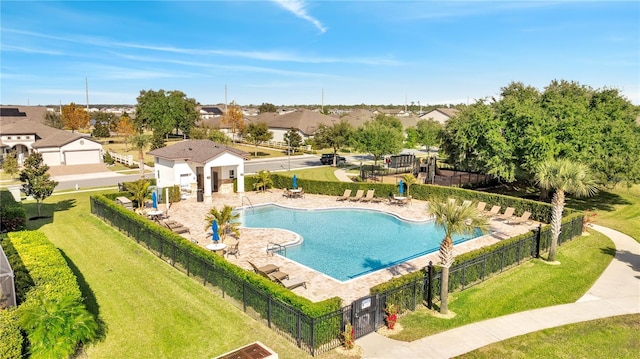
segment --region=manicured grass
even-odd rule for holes
[[[88,358],[210,358],[257,340],[261,341],[279,353],[282,358],[305,357],[305,353],[264,325],[252,319],[195,280],[178,271],[89,213],[89,193],[71,193],[49,197],[43,206],[43,214],[53,217],[29,222],[29,228],[41,230],[62,252],[78,276],[88,308],[101,320],[104,340],[86,347]],[[36,212],[35,203],[27,203],[26,207],[30,218]]]
[[[630,224],[640,220],[640,185],[635,185],[629,188],[623,186],[619,186],[615,189],[611,190],[601,190],[595,197],[574,199],[569,197],[567,201],[567,206],[578,209],[595,211],[596,215],[593,219],[594,223],[600,225],[612,228],[631,236],[636,240],[640,242],[640,226]]]
[[[591,235],[579,237],[559,247],[557,259],[562,265],[554,266],[543,263],[542,260],[532,260],[520,266],[503,273],[467,290],[450,295],[449,310],[457,314],[453,319],[444,319],[433,316],[431,312],[425,309],[411,313],[399,320],[404,330],[392,338],[396,339],[410,341],[463,325],[483,320],[526,310],[573,302],[580,298],[589,289],[612,260],[615,251],[613,243],[605,236],[593,231]]]
[[[323,181],[329,181],[334,182],[339,181],[335,175],[336,168],[329,166],[322,166],[318,167],[304,169],[296,169],[289,172],[279,172],[279,174],[293,177],[294,173],[298,179],[303,179]]]
[[[542,359],[551,358],[603,358],[636,359],[640,350],[640,315],[635,314],[602,319],[548,329],[510,339],[484,347],[456,358],[474,359],[487,358],[538,358]]]

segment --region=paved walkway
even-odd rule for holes
[[[467,325],[411,342],[396,341],[375,333],[370,334],[356,341],[356,344],[363,348],[363,358],[451,358],[506,339],[548,328],[613,316],[640,313],[640,244],[630,237],[620,232],[594,224],[592,228],[610,237],[616,247],[616,254],[611,263],[588,292],[575,303],[566,304],[526,311]]]

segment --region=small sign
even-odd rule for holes
[[[362,300],[361,305],[361,309],[363,310],[368,308],[371,307],[371,298],[367,298],[367,299]]]

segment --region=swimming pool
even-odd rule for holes
[[[361,209],[319,209],[313,210],[288,208],[275,205],[266,205],[239,210],[241,226],[251,228],[276,228],[285,229],[299,234],[304,240],[302,244],[287,248],[286,257],[341,281],[345,281],[385,268],[392,266],[437,250],[445,232],[436,227],[432,221],[422,222],[411,222],[403,220],[393,215],[377,211]],[[454,236],[454,243],[460,243],[481,235],[478,230],[472,237]]]

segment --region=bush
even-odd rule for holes
[[[22,357],[21,353],[23,344],[23,340],[18,323],[18,318],[16,310],[0,310],[0,358],[7,359],[19,359]]]
[[[22,230],[26,228],[26,212],[21,203],[16,202],[12,194],[7,189],[0,189],[0,233],[18,231]]]
[[[41,232],[31,231],[9,233],[9,240],[13,245],[20,257],[34,282],[34,286],[27,292],[26,301],[17,309],[21,328],[26,331],[29,341],[32,358],[57,358],[68,357],[75,352],[79,344],[95,339],[97,335],[97,323],[82,302],[82,296],[76,278],[61,253]]]
[[[114,158],[111,155],[109,151],[106,151],[104,155],[104,163],[108,164],[109,165],[113,165],[115,162]]]

